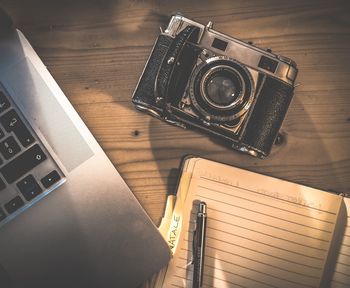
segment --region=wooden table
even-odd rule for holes
[[[0,0],[0,4],[12,15],[17,26],[22,30],[70,100],[155,223],[159,223],[164,207],[166,194],[174,189],[177,179],[176,170],[183,155],[194,154],[248,169],[315,187],[336,192],[350,192],[350,52],[350,5],[345,1],[203,1],[104,1],[81,1]],[[257,46],[273,48],[274,52],[287,56],[295,60],[299,66],[298,86],[281,131],[282,137],[267,159],[261,160],[238,153],[212,141],[203,134],[174,127],[135,110],[131,102],[131,96],[161,26],[165,28],[170,12],[180,11],[185,15],[204,23],[212,20],[217,30],[241,39],[254,42]]]
[[[17,26],[22,30],[70,100],[155,223],[158,224],[164,208],[167,193],[173,191],[177,180],[176,170],[184,154],[194,154],[284,179],[335,192],[350,192],[350,30],[350,1],[283,1],[275,0],[235,1],[183,0],[179,1],[105,0],[46,1],[34,0],[0,0],[0,4],[12,15]],[[262,160],[238,153],[213,142],[203,134],[174,127],[135,110],[131,102],[131,96],[161,26],[165,28],[170,12],[180,11],[185,15],[203,23],[213,21],[215,29],[246,41],[253,41],[257,46],[273,48],[274,52],[290,57],[297,62],[299,69],[295,94],[282,128],[280,138],[267,159]]]

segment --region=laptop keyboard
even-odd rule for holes
[[[11,104],[10,99],[0,89],[0,226],[28,207],[34,202],[58,186],[63,181],[63,175],[56,163],[43,146],[35,132],[23,119],[23,117],[15,105]]]

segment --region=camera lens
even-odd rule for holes
[[[200,63],[193,72],[190,79],[189,88],[189,94],[191,103],[196,111],[200,115],[213,122],[230,123],[245,114],[248,110],[254,98],[254,88],[252,76],[247,68],[242,64],[232,59],[225,56],[214,56]]]
[[[242,84],[240,79],[236,74],[229,70],[224,69],[220,69],[220,70],[213,73],[208,77],[208,79],[205,84],[205,96],[209,102],[215,104],[215,106],[224,107],[231,106],[238,98],[242,91]]]
[[[241,101],[242,96],[242,92],[244,92],[244,82],[241,75],[239,74],[237,70],[232,67],[224,65],[218,65],[208,70],[202,77],[200,91],[204,100],[210,105],[214,108],[219,109],[229,109],[231,108]]]

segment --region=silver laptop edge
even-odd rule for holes
[[[156,228],[85,125],[22,33],[16,29],[0,37],[0,86],[7,92],[34,130],[43,145],[64,176],[62,181],[36,199],[42,199],[0,227],[0,268],[8,274],[8,279],[1,279],[3,273],[0,273],[0,283],[10,282],[13,287],[135,287],[166,264],[170,257],[169,249]]]

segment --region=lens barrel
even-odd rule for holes
[[[191,76],[189,93],[192,102],[197,111],[206,118],[213,121],[224,122],[231,121],[243,115],[248,109],[252,102],[254,91],[254,87],[252,77],[249,71],[242,65],[238,62],[225,56],[215,56],[208,59],[197,67]]]
[[[229,66],[225,65],[219,65],[208,70],[202,78],[201,83],[200,92],[202,96],[207,102],[208,104],[213,106],[213,108],[222,109],[229,109],[235,106],[241,102],[245,91],[245,84],[243,79],[239,72],[235,69]]]

